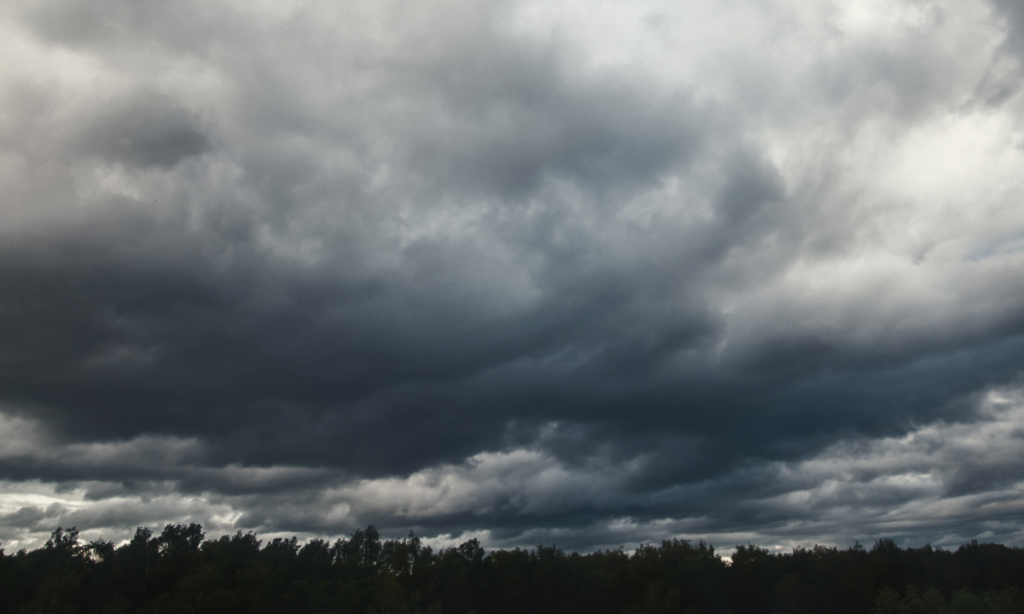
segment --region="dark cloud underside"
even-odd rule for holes
[[[80,6],[55,1],[18,4],[3,10],[10,42],[0,53],[31,59],[3,69],[0,176],[0,412],[11,444],[0,448],[0,474],[10,493],[0,520],[12,535],[75,519],[96,530],[197,515],[229,527],[335,533],[367,521],[439,534],[478,529],[500,544],[561,530],[578,548],[667,534],[826,536],[848,521],[873,532],[878,518],[917,504],[895,527],[906,535],[978,534],[1003,521],[1000,535],[1017,540],[1012,520],[945,516],[920,502],[932,497],[999,497],[1014,502],[1020,473],[957,442],[1016,419],[1014,388],[1024,360],[1021,194],[1020,11],[1015,3],[894,2],[787,17],[783,5],[637,9],[582,18],[583,7],[429,2],[412,9],[387,3],[305,4],[287,7],[109,2]],[[91,503],[81,508],[16,503],[47,484]],[[889,489],[893,476],[928,474],[934,477]],[[841,470],[875,463],[877,473]]]

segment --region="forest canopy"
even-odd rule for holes
[[[778,554],[754,545],[739,545],[728,562],[711,545],[674,539],[641,546],[631,553],[620,549],[588,553],[564,552],[554,545],[523,549],[486,551],[475,538],[453,548],[432,549],[411,532],[403,539],[382,539],[374,525],[331,543],[323,539],[275,538],[265,543],[250,531],[207,540],[201,524],[167,525],[159,535],[141,526],[130,541],[119,546],[103,539],[83,544],[76,529],[57,528],[43,548],[9,554],[0,549],[0,613],[186,613],[225,612],[366,613],[579,612],[615,614],[821,612],[878,614],[1024,612],[1024,549],[973,541],[953,551],[928,546],[902,549],[889,539],[878,540],[869,550],[857,544],[845,550],[822,546]]]

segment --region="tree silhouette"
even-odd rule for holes
[[[0,549],[0,613],[80,613],[128,614],[248,612],[430,614],[585,612],[593,614],[803,613],[906,614],[1024,613],[1024,552],[1019,548],[973,542],[953,551],[926,547],[901,549],[891,540],[879,540],[868,552],[858,544],[845,550],[819,546],[775,555],[753,544],[738,546],[728,566],[710,545],[673,539],[639,546],[632,554],[619,549],[584,554],[564,552],[555,545],[487,552],[476,538],[435,552],[411,532],[402,539],[383,539],[372,524],[330,544],[322,539],[275,538],[265,544],[251,531],[207,540],[200,524],[166,525],[159,536],[140,526],[131,540],[120,547],[101,539],[82,545],[77,529],[56,529],[43,547],[10,555]]]

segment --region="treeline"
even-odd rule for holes
[[[972,542],[953,551],[926,547],[901,549],[890,540],[880,540],[869,550],[857,545],[845,550],[818,546],[777,555],[755,546],[740,546],[727,566],[709,545],[676,540],[641,546],[634,554],[611,549],[588,554],[566,553],[553,546],[486,552],[475,539],[454,548],[432,550],[411,533],[405,539],[382,540],[373,525],[333,544],[323,540],[274,539],[265,545],[251,532],[206,540],[201,525],[168,525],[159,536],[141,527],[129,543],[117,547],[107,540],[81,544],[77,530],[57,529],[43,548],[6,555],[0,548],[0,613],[77,613],[132,614],[262,612],[390,614],[439,613],[586,613],[643,614],[666,613],[783,613],[972,614],[1024,612],[1024,549]]]

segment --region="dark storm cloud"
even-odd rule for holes
[[[12,400],[40,405],[69,421],[65,431],[84,436],[125,436],[150,429],[181,434],[214,432],[244,448],[257,435],[265,463],[305,454],[309,462],[377,463],[383,471],[437,457],[455,459],[496,444],[509,415],[478,416],[479,400],[494,394],[461,392],[458,383],[525,357],[577,353],[598,355],[589,370],[642,370],[659,355],[706,333],[711,322],[699,304],[667,305],[661,320],[678,319],[654,336],[639,326],[618,331],[615,320],[643,318],[649,307],[636,298],[653,286],[674,283],[664,264],[638,276],[634,270],[610,271],[590,230],[575,220],[570,204],[554,202],[532,212],[488,210],[483,230],[537,263],[528,291],[538,296],[516,314],[492,303],[495,280],[485,279],[488,256],[476,240],[425,238],[409,241],[397,255],[398,265],[386,271],[362,271],[376,246],[327,246],[320,262],[304,266],[277,262],[254,242],[251,228],[276,212],[242,212],[242,219],[221,229],[218,217],[197,230],[175,213],[158,220],[138,210],[64,230],[63,236],[34,237],[6,252],[8,293],[27,296],[7,317]],[[414,127],[409,153],[417,187],[426,183],[428,197],[465,198],[463,190],[521,201],[548,175],[586,188],[652,180],[669,166],[683,164],[700,141],[699,114],[683,95],[654,102],[619,80],[570,82],[557,52],[499,48],[495,51],[457,48],[425,68],[458,76],[430,78],[428,85],[441,84],[440,101],[459,101]],[[185,152],[173,148],[198,134],[165,99],[135,96],[124,111],[107,112],[95,121],[99,152],[112,151],[119,163],[135,147],[139,163],[160,162],[145,147],[161,141],[152,134],[172,133],[162,154],[172,163]],[[308,178],[257,160],[249,183],[269,193],[272,207],[308,208],[287,187]],[[755,202],[759,168],[724,186],[726,219],[711,226],[726,229]],[[438,434],[422,444],[419,428],[391,432],[387,424],[429,422]],[[533,404],[561,403],[559,390],[531,392],[528,381],[523,394],[540,394]],[[279,95],[262,83],[244,83],[256,101]],[[695,248],[699,253],[721,250],[713,231]],[[336,432],[362,433],[343,450],[335,449]],[[686,258],[689,247],[664,246],[666,260]],[[495,113],[506,114],[507,128],[489,126]],[[314,239],[333,243],[351,238],[342,233]],[[293,154],[286,149],[258,154],[276,159]],[[354,221],[381,225],[358,210]],[[216,263],[226,249],[232,253],[228,264]],[[28,252],[49,252],[46,260],[33,259]],[[505,269],[522,266],[516,261],[495,263]],[[601,339],[603,329],[621,338]],[[589,375],[574,387],[587,389]]]
[[[3,73],[12,120],[0,127],[8,224],[0,231],[0,426],[24,443],[0,449],[0,476],[10,484],[58,484],[6,513],[2,524],[34,531],[53,520],[97,529],[197,516],[221,526],[338,534],[366,521],[438,534],[477,529],[501,544],[561,532],[579,547],[641,540],[644,531],[730,535],[841,536],[844,516],[866,528],[885,505],[918,505],[917,495],[878,483],[917,463],[942,465],[941,483],[921,497],[1008,496],[1018,476],[1003,462],[964,462],[976,449],[956,451],[956,425],[1005,424],[981,411],[986,390],[1014,380],[1024,363],[1024,284],[1018,275],[1011,161],[992,154],[993,187],[962,197],[981,200],[998,230],[963,213],[965,202],[930,196],[928,181],[956,172],[911,173],[935,146],[912,141],[969,117],[961,104],[993,79],[982,58],[949,68],[946,40],[958,21],[904,3],[887,31],[858,14],[832,16],[829,53],[722,53],[705,39],[707,67],[689,80],[667,80],[658,66],[602,60],[571,34],[518,31],[523,6],[426,3],[412,11],[387,4],[250,8],[112,2],[85,6],[46,1],[7,9],[12,36],[38,52],[41,79],[15,68]],[[932,451],[864,475],[814,469],[814,463],[862,464],[904,434],[947,424]],[[839,478],[846,491],[807,508],[782,499]],[[998,4],[1013,48],[1017,9]],[[68,502],[66,509],[34,503],[39,497]],[[990,30],[963,28],[961,43]],[[1002,99],[1012,121],[1012,88]]]

